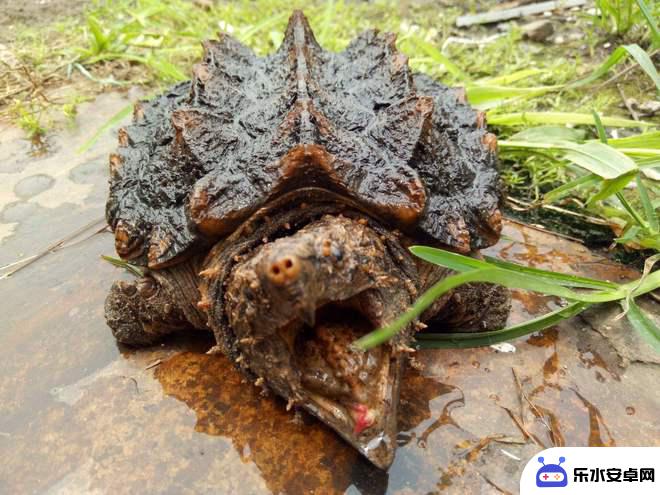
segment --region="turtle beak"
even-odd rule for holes
[[[313,328],[315,326],[316,314],[316,306],[314,302],[306,301],[307,302],[302,302],[297,305],[298,316],[302,322],[304,322],[308,326]]]

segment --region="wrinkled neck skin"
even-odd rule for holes
[[[302,405],[330,425],[377,465],[384,467],[391,463],[395,442],[398,387],[402,364],[402,353],[411,337],[412,329],[403,332],[389,344],[364,353],[352,350],[349,344],[366,333],[390,323],[414,302],[424,281],[407,247],[407,237],[388,230],[349,201],[326,191],[307,188],[282,198],[279,203],[263,208],[226,240],[215,246],[205,260],[200,289],[202,296],[201,306],[208,312],[210,326],[224,350],[249,376],[289,400],[289,405]]]

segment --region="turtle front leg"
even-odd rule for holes
[[[432,320],[454,332],[480,332],[500,329],[504,327],[509,315],[511,304],[510,292],[505,287],[488,283],[469,283],[458,287],[452,291],[451,295],[442,308]]]
[[[168,291],[153,277],[147,275],[133,281],[117,281],[113,283],[105,303],[105,316],[115,338],[122,343],[132,345],[147,345],[155,342],[166,335],[190,326],[189,322]]]

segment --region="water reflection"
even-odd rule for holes
[[[198,352],[182,352],[161,363],[154,373],[165,393],[185,403],[196,415],[195,431],[207,434],[223,436],[229,439],[244,463],[255,463],[272,493],[305,493],[321,489],[321,493],[345,493],[350,488],[364,494],[382,494],[387,492],[391,476],[370,464],[331,430],[303,411],[294,414],[286,411],[284,402],[273,396],[266,396],[239,374],[224,356],[211,356]],[[392,469],[397,475],[397,487],[403,479],[408,484],[426,470],[427,484],[439,483],[435,469],[420,469],[427,463],[451,466],[453,455],[446,448],[445,442],[430,442],[431,437],[442,427],[449,426],[453,432],[449,435],[457,445],[475,439],[458,426],[451,416],[453,410],[464,405],[463,392],[456,387],[442,383],[435,378],[425,376],[413,369],[409,369],[404,379],[400,407],[397,461]],[[468,453],[459,451],[460,459]],[[440,480],[447,477],[447,473],[441,473]]]

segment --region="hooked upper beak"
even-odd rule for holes
[[[302,302],[297,305],[298,318],[310,327],[315,327],[316,307],[314,302]]]

